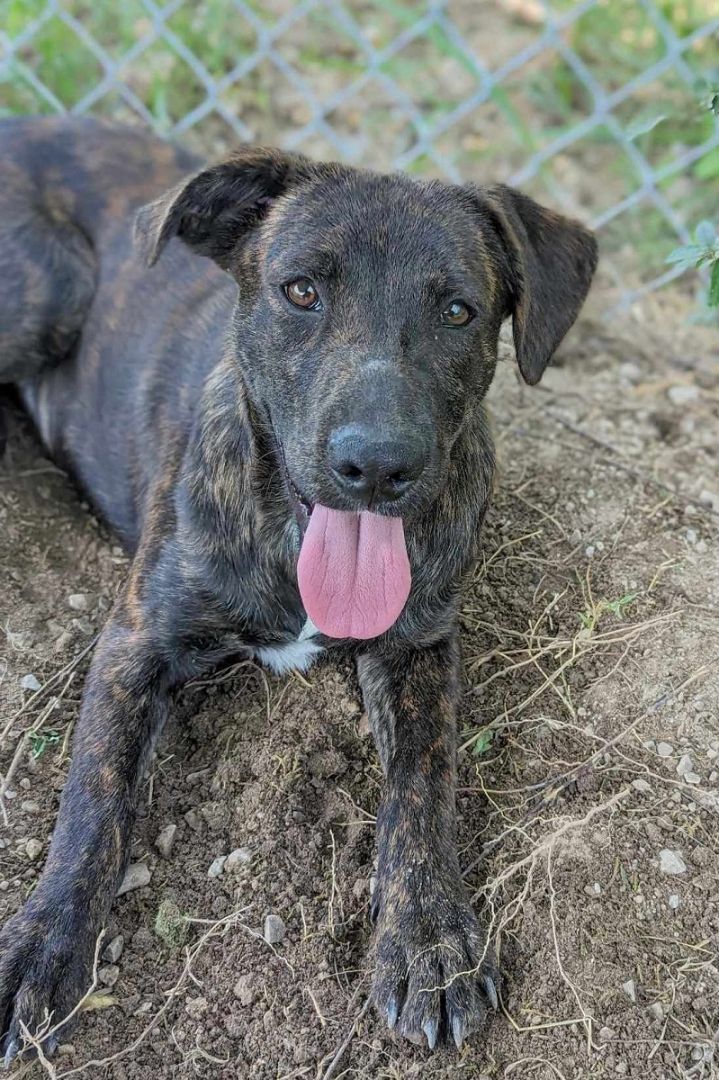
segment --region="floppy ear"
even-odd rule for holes
[[[598,252],[595,236],[578,222],[544,208],[522,193],[502,184],[483,190],[484,206],[489,210],[508,257],[506,272],[509,295],[508,311],[513,317],[513,335],[520,371],[526,382],[533,385],[539,381],[551,357],[576,318],[587,294],[597,263]]]
[[[154,265],[171,237],[178,236],[195,252],[212,258],[224,268],[243,233],[261,221],[274,199],[281,195],[294,183],[311,172],[312,164],[306,158],[272,149],[250,147],[238,150],[227,159],[204,169],[183,181],[151,203],[140,209],[136,215],[134,233],[136,247],[148,266]]]

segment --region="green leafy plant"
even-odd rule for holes
[[[578,615],[584,629],[593,632],[596,628],[602,616],[608,612],[621,619],[627,609],[637,598],[637,593],[630,593],[612,601],[601,599],[596,604],[592,601],[588,602],[587,609],[583,612],[579,612]]]
[[[56,745],[61,742],[61,737],[60,733],[52,729],[48,729],[42,731],[29,733],[28,739],[31,749],[32,756],[35,760],[39,760],[48,748]]]
[[[475,756],[480,756],[486,753],[492,745],[494,737],[494,732],[488,728],[480,730],[474,741],[472,748],[472,754]]]
[[[667,263],[674,265],[680,270],[699,269],[703,267],[708,267],[710,271],[709,289],[707,299],[708,307],[719,307],[719,235],[716,228],[711,221],[705,220],[698,224],[694,232],[693,242],[674,249],[667,258]]]

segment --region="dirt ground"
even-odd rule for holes
[[[117,899],[107,935],[116,963],[101,957],[98,990],[54,1063],[57,1078],[85,1073],[120,1080],[154,1077],[349,1078],[455,1077],[554,1080],[719,1076],[719,460],[719,345],[716,332],[689,326],[687,302],[668,291],[643,302],[621,323],[584,318],[537,390],[520,386],[507,348],[491,394],[500,466],[480,564],[467,590],[462,614],[466,686],[461,718],[460,841],[467,882],[501,950],[505,978],[500,1011],[483,1034],[456,1051],[432,1053],[397,1040],[366,1004],[372,966],[369,906],[380,773],[350,666],[319,665],[306,677],[274,678],[250,663],[184,690],[145,783],[131,856],[151,874],[149,883]],[[0,822],[0,918],[10,915],[30,892],[41,868],[68,764],[68,746],[90,648],[128,563],[61,473],[48,462],[17,407],[10,409],[7,453],[0,465],[0,770],[8,777]],[[268,912],[284,920],[285,937],[271,947],[261,935]],[[168,824],[177,827],[168,856],[160,854],[155,841]],[[16,1066],[12,1076],[40,1076],[41,1064]],[[220,873],[215,859],[236,852]]]

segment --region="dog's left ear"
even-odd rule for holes
[[[519,368],[526,382],[533,385],[539,381],[551,357],[574,322],[586,297],[597,263],[598,254],[595,236],[578,222],[544,208],[522,193],[501,184],[477,192],[499,236],[506,255],[504,270],[508,300],[507,314],[513,315],[513,333]]]
[[[140,209],[135,217],[135,245],[148,266],[154,265],[171,237],[178,236],[195,252],[213,258],[222,268],[227,268],[230,257],[243,235],[265,217],[273,200],[311,173],[312,163],[304,157],[262,147],[247,147],[237,151],[224,161],[208,167],[181,182],[156,200]]]

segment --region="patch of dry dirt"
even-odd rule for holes
[[[468,883],[502,947],[505,976],[501,1013],[460,1052],[429,1053],[397,1041],[365,1004],[372,968],[368,906],[374,855],[372,826],[382,781],[350,668],[326,664],[303,678],[275,679],[249,664],[184,692],[148,775],[133,843],[133,859],[151,868],[150,884],[117,900],[108,936],[124,936],[117,982],[79,1024],[55,1061],[56,1075],[101,1075],[123,1080],[151,1077],[321,1078],[357,1022],[333,1077],[383,1078],[468,1076],[474,1080],[711,1077],[719,1070],[719,662],[718,468],[719,372],[716,334],[687,327],[684,301],[667,291],[613,327],[585,318],[537,391],[519,386],[508,352],[491,393],[500,460],[496,496],[484,537],[483,559],[466,593],[463,615],[466,688],[462,713],[461,850]],[[0,683],[3,774],[12,768],[0,832],[0,918],[16,910],[38,877],[67,767],[67,742],[78,706],[88,649],[127,567],[124,556],[45,457],[17,409],[10,409],[8,450],[0,468]],[[260,934],[270,911],[286,923],[285,939],[270,948]],[[155,837],[170,822],[178,827],[169,858],[159,855]],[[233,869],[209,878],[213,859],[244,848]],[[170,901],[193,922],[173,926]],[[44,688],[35,696],[20,685],[29,674]],[[22,1065],[13,1075],[41,1075],[40,1065]]]

